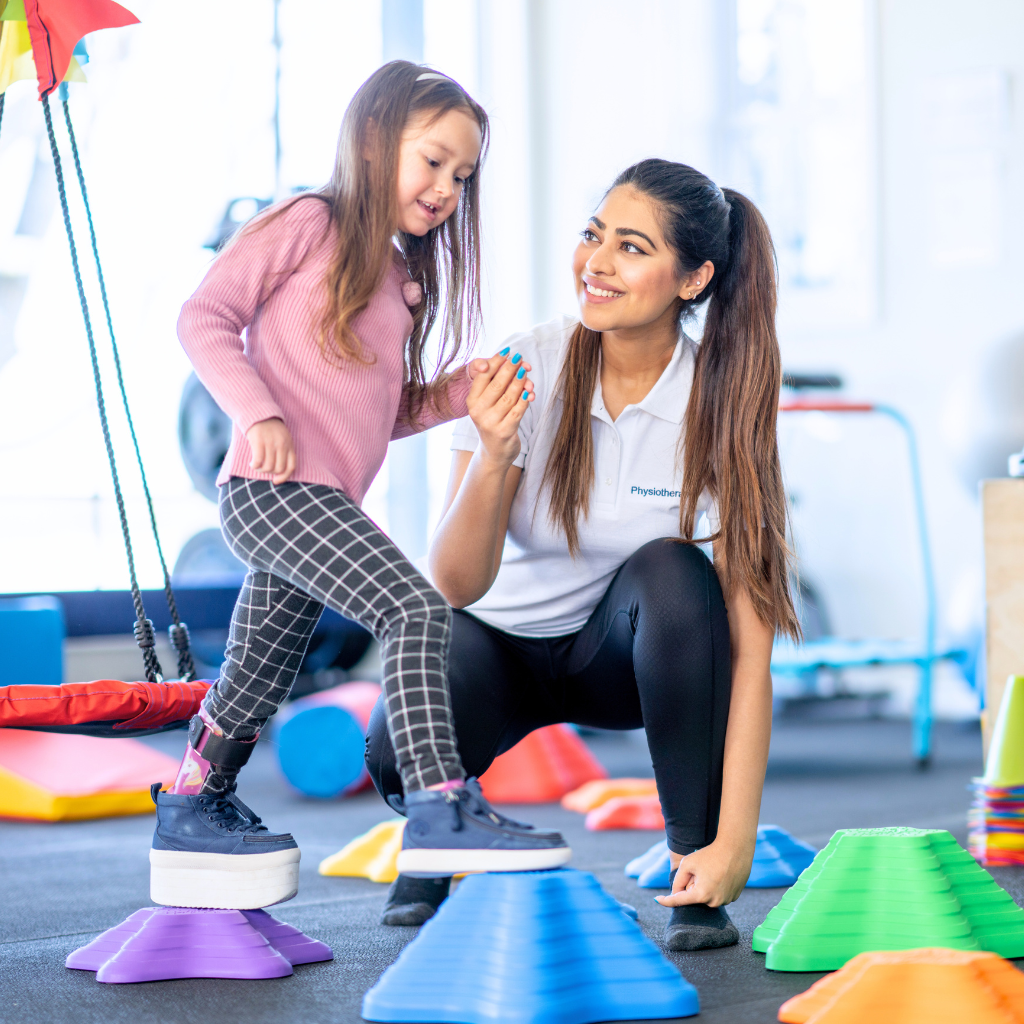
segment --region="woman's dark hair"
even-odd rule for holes
[[[392,61],[377,69],[359,88],[344,114],[331,181],[323,188],[282,202],[248,224],[238,236],[265,226],[300,201],[317,198],[328,205],[335,237],[325,283],[318,342],[325,357],[332,361],[366,361],[351,324],[366,307],[392,263],[397,215],[395,206],[399,145],[409,123],[421,117],[430,124],[452,110],[461,110],[476,121],[481,133],[481,150],[476,170],[465,180],[457,208],[444,222],[421,237],[399,231],[398,236],[410,274],[422,286],[423,300],[411,310],[414,326],[405,351],[407,383],[412,384],[411,416],[418,417],[424,403],[444,406],[450,368],[462,348],[471,347],[479,328],[480,236],[479,170],[487,150],[489,129],[487,114],[456,81],[427,67],[405,61]],[[436,372],[427,380],[423,344],[440,313],[442,320]]]
[[[709,302],[680,444],[683,467],[680,504],[680,536],[692,544],[699,501],[706,491],[716,500],[720,529],[710,538],[724,554],[724,589],[737,585],[746,590],[761,621],[782,633],[797,639],[801,632],[789,588],[790,553],[787,543],[787,510],[777,443],[776,427],[782,365],[775,327],[777,295],[775,252],[767,224],[755,205],[739,192],[721,188],[690,166],[659,159],[645,159],[622,172],[610,188],[628,187],[656,204],[666,239],[677,259],[681,277],[710,261],[716,269],[709,283],[695,300],[677,299],[680,319],[701,302]],[[573,555],[579,551],[578,521],[587,515],[594,478],[594,457],[590,410],[600,363],[601,335],[579,324],[573,333],[558,384],[564,409],[544,477],[551,485],[551,518],[562,527]]]

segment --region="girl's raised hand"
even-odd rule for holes
[[[255,423],[245,434],[250,445],[252,456],[250,465],[253,470],[272,474],[272,482],[276,485],[286,482],[294,473],[296,466],[296,455],[292,435],[284,422],[278,418],[272,418]]]
[[[477,359],[469,366],[473,382],[467,400],[469,414],[480,435],[482,455],[493,461],[506,466],[511,465],[520,452],[518,426],[530,402],[534,399],[532,381],[525,375],[531,368],[518,353],[510,356],[508,348],[487,360]]]

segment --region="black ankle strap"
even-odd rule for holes
[[[256,739],[248,741],[233,740],[216,736],[197,714],[191,721],[189,731],[189,744],[207,761],[218,768],[239,769],[247,763],[255,746]]]

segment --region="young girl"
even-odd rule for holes
[[[560,318],[510,340],[532,366],[536,397],[517,417],[506,412],[510,370],[497,359],[478,377],[468,401],[469,419],[457,426],[446,511],[431,544],[430,561],[434,582],[455,608],[448,678],[460,752],[467,770],[477,774],[534,728],[565,721],[606,729],[646,728],[674,873],[665,941],[674,950],[736,943],[738,934],[723,907],[741,893],[751,866],[771,728],[770,658],[774,633],[800,631],[788,590],[785,502],[775,439],[781,358],[775,332],[775,259],[768,227],[750,200],[682,164],[652,158],[621,173],[584,229],[572,263],[580,316]],[[368,760],[377,788],[387,796],[401,787],[383,717],[376,714],[369,729]],[[399,879],[396,888],[416,897],[388,923],[415,923],[429,916],[448,888]],[[688,313],[704,302],[708,310],[699,346],[681,330]],[[714,565],[694,542],[703,514],[711,523]]]
[[[299,850],[291,835],[270,833],[234,794],[236,775],[248,759],[262,727],[287,696],[324,605],[366,626],[381,643],[386,714],[409,815],[401,869],[414,874],[546,868],[564,864],[570,853],[561,835],[510,822],[491,811],[474,780],[465,782],[452,728],[446,673],[451,614],[447,604],[358,506],[385,457],[388,441],[465,413],[472,367],[450,370],[467,332],[478,318],[478,165],[487,145],[486,113],[451,79],[406,62],[393,62],[376,71],[358,91],[343,120],[334,176],[326,188],[285,202],[253,223],[221,254],[179,317],[179,337],[203,382],[234,423],[232,443],[219,478],[222,528],[230,548],[250,567],[234,611],[224,667],[189,730],[189,743],[176,782],[168,793],[154,793],[158,820],[151,853],[151,885],[154,902],[182,906],[251,909],[286,900],[297,892]],[[440,369],[428,382],[424,367],[424,344],[444,296]]]

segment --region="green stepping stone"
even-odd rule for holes
[[[1007,958],[1024,957],[1024,912],[948,831],[905,828],[840,829],[753,933],[753,951],[766,953],[766,968],[782,971],[835,971],[857,954],[868,951],[937,947],[990,951]]]

